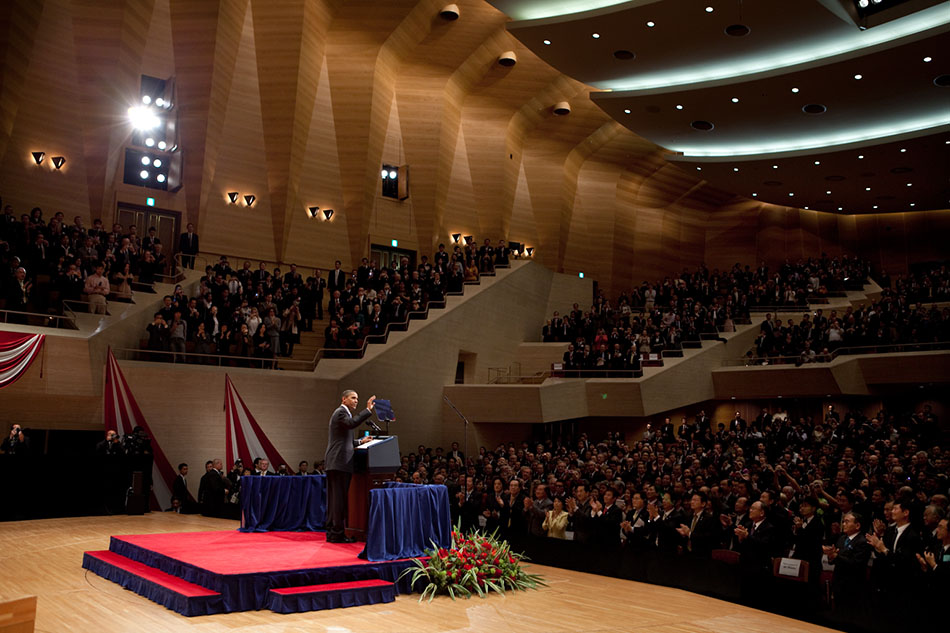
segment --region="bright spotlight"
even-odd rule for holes
[[[142,170],[139,175],[141,179],[148,179],[150,173],[146,170]]]
[[[166,179],[165,175],[163,174],[159,174],[157,177],[157,181],[160,183],[164,183]]]
[[[141,130],[150,130],[158,127],[161,123],[161,119],[148,108],[144,107],[133,107],[128,110],[130,121],[134,128]]]
[[[155,159],[153,162],[153,166],[156,168],[160,168],[162,165],[162,161],[159,159]]]
[[[151,97],[148,95],[143,95],[142,98],[142,102],[147,105],[151,103]]]
[[[150,161],[149,157],[145,156],[143,156],[141,160],[142,164],[142,165],[147,166],[149,165]]]
[[[381,172],[381,176],[383,180],[384,179],[388,178],[389,173],[388,170],[383,169]]]
[[[389,172],[389,178],[392,179],[396,179],[398,175],[397,171],[393,170]]]
[[[158,149],[163,150],[165,150],[167,146],[166,142],[164,141],[159,141],[157,147],[158,145]]]
[[[149,147],[153,147],[155,144],[155,142],[153,138],[150,137],[145,139],[145,145]]]
[[[155,101],[156,106],[160,107],[164,107],[165,102],[163,98],[159,97]]]

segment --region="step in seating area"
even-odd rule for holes
[[[293,613],[394,602],[396,593],[395,583],[378,580],[367,580],[271,589],[268,593],[267,608],[277,613]]]

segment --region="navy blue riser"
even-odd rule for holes
[[[363,587],[332,591],[317,591],[310,593],[280,594],[272,591],[268,592],[268,601],[267,608],[278,613],[295,613],[394,602],[396,589],[392,583],[386,586],[379,586]]]
[[[85,553],[84,554],[82,567],[133,592],[182,615],[190,617],[226,612],[222,595],[191,597],[185,596],[126,570],[114,566],[105,561]]]
[[[375,579],[395,583],[397,593],[413,593],[408,578],[399,579],[400,572],[414,564],[411,560],[382,562],[347,566],[241,574],[218,574],[113,537],[110,541],[109,550],[182,579],[220,593],[223,599],[225,612],[266,609],[269,589]]]

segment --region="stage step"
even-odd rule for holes
[[[223,603],[221,594],[108,550],[83,552],[83,568],[185,616],[204,615],[223,611]]]
[[[393,602],[395,598],[395,587],[394,583],[377,579],[270,589],[268,593],[267,606],[270,610],[280,613],[294,613]]]

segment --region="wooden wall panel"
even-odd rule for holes
[[[34,57],[34,46],[45,4],[31,0],[10,0],[0,5],[0,59],[3,63],[0,69],[0,160],[4,157],[21,100],[25,103],[30,104],[21,93],[26,73]]]
[[[500,237],[500,227],[495,227],[495,231],[482,227],[481,217],[495,215],[489,210],[482,210],[476,200],[476,194],[469,162],[464,128],[459,127],[458,135],[446,199],[440,225],[444,227],[444,239],[440,236],[448,251],[452,250],[451,234],[473,235],[481,244],[482,238],[492,238],[493,245]]]
[[[907,269],[908,259],[908,249],[905,219],[906,213],[895,213],[891,214],[876,214],[876,228],[879,256],[872,260],[883,269],[901,271]]]
[[[785,216],[788,208],[772,205],[764,205],[760,210],[758,216],[758,229],[756,237],[756,258],[757,262],[775,263],[784,260],[785,248]]]
[[[753,266],[756,262],[756,239],[758,203],[749,201],[727,205],[714,210],[710,213],[706,231],[706,242],[705,249],[707,265],[712,269],[728,270],[736,263]]]
[[[833,257],[841,254],[842,250],[841,241],[839,235],[840,223],[838,215],[829,213],[818,213],[819,239],[819,251]]]
[[[820,254],[821,250],[819,215],[825,215],[812,210],[802,210],[799,212],[801,229],[803,257],[814,257]]]
[[[535,221],[535,216],[529,191],[527,179],[524,168],[523,163],[518,173],[518,180],[514,194],[509,227],[509,240],[519,242],[528,247],[537,247],[539,243],[539,233]]]
[[[288,262],[296,262],[309,268],[329,269],[337,259],[349,263],[350,254],[347,224],[343,216],[344,209],[336,131],[332,111],[332,97],[326,62],[324,57],[310,129],[310,134],[299,187],[296,213],[289,218],[290,228],[284,260]],[[320,206],[320,212],[315,219],[309,215],[309,206]],[[335,212],[329,221],[324,221],[324,209],[331,209]]]
[[[4,135],[5,152],[0,148],[0,188],[4,204],[11,204],[16,214],[28,213],[33,206],[41,207],[47,220],[57,211],[62,210],[71,225],[73,216],[80,215],[88,227],[91,222],[89,207],[83,142],[76,125],[75,110],[80,95],[70,15],[65,8],[66,0],[49,0],[44,4],[36,3],[28,10],[16,3],[8,3],[2,11],[44,10],[36,28],[32,54],[20,67],[15,51],[8,50],[3,72],[17,76],[9,79],[11,93],[9,101],[0,105],[0,110],[11,113],[10,128]],[[60,170],[54,170],[51,160],[52,156],[65,156],[66,162]],[[47,156],[41,165],[36,165],[31,155],[31,151],[44,151]],[[0,102],[5,102],[7,90],[5,77],[4,86],[0,92]],[[15,28],[21,18],[10,18],[15,21],[7,28]],[[19,99],[29,107],[15,107]],[[8,46],[13,46],[17,38],[15,34]]]
[[[271,260],[277,259],[273,240],[269,239],[273,232],[270,191],[268,185],[264,139],[255,48],[256,42],[250,7],[244,17],[233,77],[229,82],[228,108],[223,119],[220,137],[216,145],[220,158],[215,163],[214,176],[207,201],[198,226],[203,250],[243,257]],[[240,192],[238,203],[232,205],[226,195],[232,191]],[[248,194],[255,195],[257,199],[250,208],[245,205],[243,196]]]

